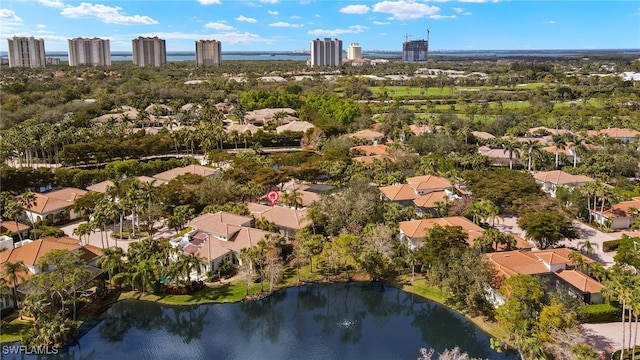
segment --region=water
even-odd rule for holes
[[[457,346],[474,357],[492,359],[517,359],[513,354],[499,354],[490,349],[488,337],[465,318],[443,306],[397,289],[376,284],[350,283],[346,284],[313,284],[281,291],[263,300],[238,303],[172,307],[149,302],[127,301],[114,304],[97,324],[57,356],[40,359],[203,359],[306,359],[310,360],[345,359],[416,359],[422,347],[432,347],[438,352]]]

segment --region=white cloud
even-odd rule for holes
[[[379,33],[380,36],[386,36],[389,34],[382,32],[384,33]]]
[[[314,17],[319,18],[321,18],[321,15],[319,14],[315,14]]]
[[[309,35],[320,36],[325,36],[330,37],[337,36],[343,34],[353,34],[362,33],[368,27],[359,25],[349,26],[347,29],[335,29],[331,30],[323,29],[319,29],[311,30],[307,32]]]
[[[391,23],[389,22],[373,21],[373,24],[376,25],[387,25]]]
[[[127,16],[121,13],[122,8],[118,7],[113,7],[101,4],[84,3],[84,2],[75,7],[70,6],[63,9],[61,15],[68,18],[95,18],[107,24],[132,25],[144,25],[157,24],[157,21],[148,16],[135,15],[131,16]]]
[[[455,10],[453,11],[457,13],[461,13],[465,10],[463,8],[455,7],[451,9]]]
[[[453,19],[457,17],[454,15],[440,15],[436,14],[434,15],[430,15],[429,18],[432,19],[436,20],[447,19]]]
[[[299,28],[305,26],[302,24],[293,24],[285,22],[275,22],[277,23],[272,23],[268,25],[271,27],[284,27]]]
[[[221,31],[225,31],[234,30],[234,27],[228,25],[221,22],[210,22],[206,24],[205,23],[205,28],[207,28]]]
[[[467,16],[472,15],[472,13],[470,12],[465,12],[461,14]]]
[[[4,9],[0,9],[0,32],[4,35],[9,35],[6,33],[12,32],[16,30],[23,24],[23,20],[15,14],[14,10]]]
[[[429,16],[436,15],[441,9],[435,6],[430,6],[423,3],[418,3],[412,0],[400,0],[398,1],[383,1],[375,4],[373,7],[373,12],[387,13],[392,15],[389,19],[395,20],[420,19]]]
[[[279,12],[277,11],[268,11],[268,13],[275,16],[279,14]]]
[[[290,19],[301,19],[301,17],[296,15],[292,15],[291,17],[290,15]]]
[[[138,36],[148,37],[157,36],[163,39],[198,40],[204,38],[214,38],[222,42],[227,42],[232,44],[243,43],[265,43],[273,40],[271,39],[266,39],[259,36],[259,35],[247,32],[231,32],[211,34],[188,33],[176,32],[168,32],[166,33],[155,33],[141,34]]]
[[[256,19],[247,17],[241,15],[236,18],[235,19],[235,20],[245,22],[252,23],[256,23],[257,21]]]
[[[56,8],[63,8],[65,5],[62,1],[58,0],[38,0],[38,3],[44,6]]]
[[[221,4],[221,1],[219,0],[198,0],[199,3],[203,5]]]
[[[491,2],[496,3],[500,1],[498,0],[459,0],[460,2],[473,3],[484,3]]]
[[[370,7],[366,5],[348,5],[348,6],[341,8],[340,11],[341,13],[352,14],[365,14],[369,12],[370,11]]]
[[[274,4],[279,2],[279,0],[258,0],[263,3],[267,3]]]
[[[38,24],[35,26],[39,29],[43,29],[47,27],[46,25],[42,24]]]
[[[549,24],[556,24],[556,21],[554,20],[550,20],[548,21],[544,21],[544,23]]]

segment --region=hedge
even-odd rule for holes
[[[620,321],[621,317],[622,309],[619,307],[609,304],[595,304],[589,305],[583,307],[582,311],[585,317],[585,322],[589,323],[596,322],[607,322]]]
[[[622,241],[622,239],[618,239],[616,240],[604,241],[603,244],[603,251],[606,252],[616,251]]]

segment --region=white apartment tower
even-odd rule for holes
[[[35,68],[44,67],[46,63],[45,55],[44,40],[42,39],[36,39],[33,37],[21,37],[15,36],[8,40],[8,51],[9,67],[28,67]]]
[[[196,66],[219,66],[221,63],[221,42],[214,40],[201,40],[195,42],[196,50]]]
[[[69,49],[69,66],[80,66],[84,65],[89,66],[111,66],[110,42],[108,39],[92,38],[82,38],[68,39]]]
[[[324,38],[324,40],[316,39],[311,42],[311,51],[310,66],[340,66],[342,63],[342,41],[338,39]]]
[[[149,66],[155,67],[156,66],[160,66],[166,64],[166,47],[165,40],[161,39],[157,37],[139,37],[136,39],[132,40],[133,54],[133,61],[134,65],[142,67]]]
[[[352,60],[361,59],[362,57],[362,51],[361,46],[357,43],[351,43],[348,48],[347,51],[347,58],[348,60]]]

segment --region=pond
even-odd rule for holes
[[[518,359],[515,354],[500,354],[490,349],[488,336],[467,319],[444,306],[398,289],[375,283],[339,283],[335,284],[312,284],[280,291],[262,300],[227,304],[210,304],[195,306],[168,306],[150,302],[126,301],[116,303],[71,345],[49,359],[249,359],[307,359],[311,360],[342,359],[416,359],[421,348],[433,348],[438,352],[457,346],[473,357],[492,359]]]

